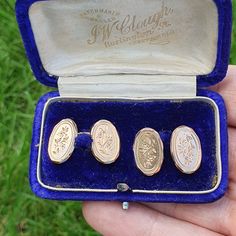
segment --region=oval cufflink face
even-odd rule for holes
[[[201,164],[202,156],[202,152],[200,140],[199,138],[193,129],[189,127],[185,126],[181,126],[174,130],[174,131],[171,138],[171,151],[172,157],[177,168],[182,172],[186,174],[191,174],[197,171],[199,168]]]
[[[137,166],[144,174],[148,176],[152,176],[160,171],[163,161],[164,157],[163,148],[163,144],[159,134],[154,130],[150,128],[145,128],[141,130],[140,130],[136,136],[133,148],[135,159],[135,161]]]
[[[51,161],[57,164],[61,164],[68,160],[72,154],[74,150],[75,146],[75,139],[78,133],[77,127],[73,120],[69,119],[65,119],[61,121],[54,127],[49,139],[48,152]]]
[[[104,164],[110,164],[116,161],[119,156],[120,150],[120,139],[117,131],[115,127],[110,121],[105,120],[101,120],[97,122],[96,122],[92,128],[91,132],[92,140],[93,140],[92,145],[92,152],[96,159],[100,162]]]

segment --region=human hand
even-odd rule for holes
[[[119,203],[111,202],[87,202],[83,203],[83,214],[88,223],[104,236],[166,236],[178,236],[201,235],[205,236],[216,235],[236,235],[236,66],[230,66],[228,72],[227,77],[220,83],[212,88],[224,97],[228,112],[229,149],[229,186],[225,196],[220,200],[214,203],[208,204],[191,205],[175,204],[163,204],[159,203],[155,204],[147,203],[143,204],[131,203],[129,211],[122,210]]]

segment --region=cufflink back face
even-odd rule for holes
[[[200,139],[192,128],[185,126],[181,126],[174,130],[172,134],[170,148],[172,157],[177,168],[182,172],[186,174],[192,174],[198,170],[201,164],[202,156],[202,152]]]
[[[65,119],[61,121],[54,127],[49,139],[48,150],[49,157],[51,161],[57,164],[61,164],[65,162],[69,159],[73,152],[75,147],[75,139],[78,133],[77,127],[74,121],[70,119]]]
[[[110,164],[116,161],[119,156],[120,150],[120,139],[117,131],[115,127],[110,121],[105,120],[101,120],[99,121],[93,125],[91,132],[92,140],[93,140],[92,145],[92,152],[96,159],[100,162],[104,164]]]
[[[145,128],[141,130],[140,130],[136,136],[135,139],[134,143],[133,148],[135,159],[136,164],[139,170],[143,173],[148,176],[152,176],[160,171],[163,162],[164,156],[163,149],[163,143],[158,132],[150,128]]]

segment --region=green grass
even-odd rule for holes
[[[84,221],[81,211],[81,204],[77,202],[57,202],[42,200],[35,197],[31,192],[28,181],[28,168],[29,152],[31,136],[31,129],[35,105],[40,96],[50,90],[37,82],[34,78],[30,70],[19,34],[14,14],[14,0],[8,1],[0,0],[0,235],[28,235],[30,236],[35,235],[39,236],[44,235],[72,235],[87,236],[98,235]],[[236,64],[236,27],[234,26],[232,51],[231,58],[231,63]],[[234,17],[236,20],[236,0],[234,0]]]
[[[232,41],[232,46],[230,59],[230,63],[236,65],[236,0],[231,1],[233,2],[233,26]]]
[[[30,70],[25,54],[14,15],[14,1],[10,1],[9,5],[5,2],[0,0],[0,235],[24,235],[30,236],[35,235],[39,236],[44,235],[76,235],[87,236],[98,235],[84,221],[81,211],[81,204],[77,202],[59,202],[47,201],[36,198],[32,193],[29,187],[28,178],[28,165],[32,123],[35,105],[40,96],[50,90],[37,82],[34,78]]]

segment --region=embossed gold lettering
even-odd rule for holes
[[[94,10],[86,14],[94,14],[94,12],[98,12],[107,15],[113,16],[106,19],[102,20],[100,18],[95,21],[99,22],[91,28],[90,37],[87,42],[91,45],[96,43],[100,41],[104,43],[106,47],[115,46],[119,40],[123,42],[128,42],[130,38],[122,38],[122,37],[132,33],[138,38],[141,36],[139,35],[149,31],[150,35],[155,33],[155,31],[164,29],[170,27],[171,25],[167,19],[165,18],[172,14],[173,14],[174,10],[166,6],[164,0],[162,3],[161,10],[157,11],[152,15],[142,20],[138,19],[138,16],[136,15],[131,16],[130,14],[126,15],[123,19],[119,19],[115,17],[119,15],[117,12],[106,9]],[[110,41],[112,35],[116,36],[116,40],[112,42],[108,42]],[[117,40],[117,34],[121,35],[121,38]],[[82,16],[86,18],[85,14]]]

